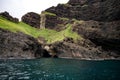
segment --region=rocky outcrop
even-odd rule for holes
[[[120,49],[119,51],[120,45],[120,28],[119,30],[120,21],[106,22],[90,21],[79,21],[77,22],[76,22],[73,28],[73,32],[74,31],[81,35],[85,38],[89,39],[90,40],[97,46],[101,46],[104,50],[108,51],[112,51],[120,55]]]
[[[120,15],[119,17],[120,11],[120,0],[68,0],[70,1],[66,4],[58,4],[57,7],[51,7],[48,9],[42,12],[41,15],[32,12],[28,13],[22,17],[22,21],[36,28],[44,28],[53,29],[57,31],[60,31],[66,29],[66,24],[71,24],[72,28],[72,30],[80,35],[82,39],[80,40],[76,40],[76,41],[71,38],[67,38],[62,41],[56,42],[51,44],[47,44],[44,38],[40,37],[38,40],[38,42],[34,39],[28,36],[21,33],[17,33],[17,34],[6,31],[0,30],[0,37],[1,35],[0,42],[1,58],[14,57],[30,58],[39,57],[62,57],[66,58],[66,57],[70,58],[89,59],[120,59]]]
[[[58,4],[58,6],[56,7],[52,7],[46,10],[46,11],[54,13],[58,16],[63,17],[71,18],[75,18],[79,20],[83,20],[87,21],[88,20],[103,21],[108,21],[106,22],[120,20],[120,9],[119,11],[120,5],[119,6],[120,2],[119,0],[71,0],[66,4]]]
[[[14,18],[10,15],[9,14],[8,12],[2,12],[1,14],[0,12],[0,16],[1,16],[13,22],[18,23],[20,21],[16,18]]]
[[[44,11],[46,12],[42,12],[41,15],[41,28],[45,28],[52,29],[58,31],[65,29],[65,25],[69,23],[69,19],[68,18],[64,18],[60,17],[53,13],[48,12]]]
[[[120,26],[119,28],[120,24],[120,21],[106,22],[102,22],[90,20],[88,21],[84,21],[80,20],[82,21],[75,21],[74,25],[73,26],[73,31],[77,32],[78,34],[82,35],[86,38],[92,39],[95,38],[99,38],[114,39],[120,39]]]
[[[42,48],[42,47],[37,41],[37,40],[29,36],[22,33],[14,33],[4,30],[0,29],[0,59],[30,59],[44,57],[50,57],[48,52]]]
[[[80,35],[85,39],[85,41],[89,42],[95,45],[96,46],[91,46],[91,44],[86,44],[90,47],[85,47],[82,45],[77,45],[80,43],[74,44],[76,43],[69,42],[69,43],[65,41],[58,43],[57,43],[52,46],[55,46],[58,51],[59,54],[59,52],[64,53],[59,55],[59,56],[64,57],[79,57],[79,59],[81,55],[81,58],[104,58],[120,58],[120,49],[119,51],[120,45],[120,28],[119,30],[120,24],[120,15],[119,17],[120,11],[120,1],[118,0],[68,0],[70,1],[66,4],[59,4],[55,7],[51,7],[45,10],[47,12],[53,13],[58,17],[64,18],[68,18],[68,23],[74,24],[73,25],[73,31],[78,33]],[[48,22],[47,24],[49,24]],[[60,47],[57,47],[58,46]]]
[[[40,28],[40,15],[39,14],[32,12],[30,12],[28,13],[23,16],[22,16],[21,20],[27,24],[31,25],[31,26],[36,28]]]
[[[92,42],[90,40],[86,39],[82,41],[78,41],[77,43],[72,40],[73,39],[67,38],[62,42],[58,42],[51,45],[54,49],[53,53],[54,52],[58,53],[56,55],[61,58],[67,58],[82,59],[86,59],[90,60],[93,59],[91,60],[106,59],[119,59],[120,57],[120,55],[115,53],[116,52],[108,51],[104,51],[101,46],[97,46]]]

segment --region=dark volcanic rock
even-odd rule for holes
[[[69,0],[68,4],[72,5],[73,6],[86,4],[87,2],[87,0]],[[92,1],[93,1],[94,0],[92,0]]]
[[[40,15],[36,13],[32,12],[30,12],[28,13],[21,17],[23,18],[21,20],[27,24],[31,25],[31,26],[36,28],[40,28]]]
[[[52,44],[52,47],[54,47],[59,58],[60,57],[67,57],[76,58],[95,59],[103,59],[107,58],[109,59],[116,58],[120,59],[120,49],[119,51],[120,45],[120,14],[120,0],[68,0],[70,1],[66,4],[58,4],[57,7],[51,7],[48,9],[44,11],[55,14],[57,16],[46,16],[46,18],[44,22],[45,23],[45,27],[50,29],[61,30],[65,29],[65,27],[66,24],[71,23],[72,27],[73,27],[73,31],[78,33],[78,34],[84,38],[84,41],[80,41],[77,43],[73,43],[75,42],[70,39],[64,40],[63,42],[59,42]],[[59,26],[57,25],[60,25],[65,26],[63,27]],[[64,19],[68,19],[66,20],[64,22]]]
[[[102,48],[103,49],[107,51],[111,51],[117,53],[119,56],[120,54],[120,49],[119,51],[120,45],[120,28],[119,30],[120,26],[120,21],[106,22],[90,21],[79,21],[74,23],[76,24],[73,26],[73,31],[74,31],[81,35],[85,38],[89,39],[90,40],[95,44],[97,45],[95,46],[101,46]]]
[[[65,29],[65,25],[69,23],[69,19],[67,18],[63,18],[59,17],[52,13],[46,12],[42,12],[41,17],[41,28],[44,27],[50,29],[52,29],[58,31]],[[46,13],[47,13],[47,14],[46,15]],[[51,16],[51,14],[52,14],[52,15]]]
[[[108,21],[106,22],[111,21],[120,20],[120,14],[119,16],[120,12],[120,1],[118,0],[71,0],[66,4],[60,4],[56,7],[52,7],[46,10],[46,11],[54,13],[58,16],[62,17],[75,18],[79,20],[89,20],[104,21]]]
[[[69,39],[67,41],[59,42],[51,45],[54,47],[55,47],[59,54],[58,55],[58,56],[63,57],[72,57],[72,58],[76,57],[89,59],[88,58],[92,59],[101,58],[103,59],[106,58],[112,59],[110,58],[120,58],[120,49],[119,51],[120,45],[120,22],[120,1],[118,0],[68,0],[70,1],[66,4],[58,4],[57,7],[51,7],[44,11],[56,14],[56,19],[49,18],[46,21],[48,25],[53,21],[52,26],[53,24],[52,29],[59,28],[57,25],[58,25],[57,21],[60,20],[57,18],[68,18],[67,22],[65,23],[71,23],[74,31],[76,32],[85,39],[85,43],[84,41],[80,41],[86,44],[82,45],[84,44],[75,43]],[[46,27],[49,28],[49,26]],[[62,22],[61,24],[63,24]],[[64,29],[63,27],[62,29]],[[71,22],[72,21],[74,22]]]
[[[78,41],[78,43],[73,43],[75,42],[71,40],[73,39],[70,39],[66,40],[62,42],[58,42],[54,44],[51,45],[55,48],[55,49],[57,53],[58,58],[59,57],[66,58],[71,58],[78,59],[76,58],[81,59],[120,59],[120,55],[117,54],[111,51],[106,51],[102,50],[101,46],[97,46],[96,48],[96,45],[89,40],[86,40],[88,39],[82,41]]]
[[[95,38],[99,38],[114,39],[120,39],[120,21],[106,22],[93,21],[93,20],[88,21],[84,21],[80,20],[82,21],[77,21],[74,23],[73,30],[74,31],[81,35],[82,35],[86,38],[91,38],[91,39]]]
[[[29,59],[38,57],[42,57],[43,53],[47,53],[45,52],[43,52],[43,50],[40,44],[38,44],[38,42],[33,38],[29,36],[22,33],[14,33],[0,29],[0,59],[5,59],[3,58],[10,59],[8,58],[17,59]]]
[[[1,14],[0,12],[0,16],[1,16],[13,22],[18,23],[20,21],[16,18],[14,18],[7,12],[2,12]]]

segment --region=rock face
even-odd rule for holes
[[[120,45],[120,28],[119,30],[120,21],[106,22],[90,21],[83,21],[82,23],[78,22],[74,25],[73,31],[74,31],[83,36],[91,41],[97,46],[100,46],[104,49],[102,50],[110,51],[114,52],[120,55],[120,49],[119,51]]]
[[[87,58],[91,58],[89,59],[98,58],[120,58],[120,49],[119,51],[120,45],[120,23],[120,4],[119,6],[120,2],[119,0],[68,0],[70,1],[66,4],[58,4],[57,7],[51,7],[45,10],[47,12],[53,13],[56,14],[57,18],[64,18],[68,18],[67,23],[70,23],[73,24],[73,31],[76,32],[84,38],[86,43],[85,43],[86,45],[81,44],[77,43],[77,44],[72,42],[71,43],[69,39],[67,42],[65,41],[58,43],[53,44],[53,46],[55,46],[58,51],[58,53],[61,52],[61,54],[57,54],[61,57],[70,57]],[[49,21],[53,19],[51,18],[52,19],[47,19],[49,20],[47,24],[49,25]],[[53,29],[55,28],[59,28],[57,27],[53,27]],[[85,47],[85,46],[89,46],[90,47]],[[56,20],[57,21],[59,19],[56,19]],[[56,25],[59,23],[55,24]],[[73,20],[71,19],[75,19]],[[70,22],[72,21],[72,23]],[[54,25],[53,23],[52,25]],[[64,29],[63,27],[62,29]],[[49,26],[48,27],[49,29]],[[84,44],[84,41],[83,42]]]
[[[8,12],[2,12],[1,14],[0,12],[0,16],[1,16],[13,22],[18,23],[20,21],[16,18],[14,18],[10,15],[9,14]]]
[[[51,45],[55,48],[57,55],[58,56],[64,58],[71,58],[78,59],[76,58],[81,59],[89,59],[87,60],[92,59],[92,60],[94,59],[98,60],[99,59],[119,59],[120,57],[120,55],[115,53],[111,51],[106,51],[102,50],[102,47],[98,46],[100,47],[96,47],[96,45],[92,42],[89,40],[79,41],[81,42],[75,43],[71,40],[73,39],[69,39],[68,37],[68,39],[62,42],[59,42]]]
[[[42,12],[41,17],[41,28],[44,27],[45,28],[52,29],[58,31],[65,29],[65,25],[69,23],[69,19],[67,18],[63,18],[59,17],[56,15],[52,13],[48,12]]]
[[[23,18],[21,20],[27,24],[31,25],[31,26],[36,28],[40,28],[40,15],[36,13],[32,12],[30,12],[28,13],[21,17]]]
[[[17,34],[2,30],[0,30],[0,54],[1,52],[0,58],[17,57],[27,58],[42,57],[66,57],[70,58],[89,59],[120,59],[120,9],[120,0],[68,0],[70,1],[66,4],[59,4],[55,7],[51,7],[42,12],[41,16],[37,14],[32,12],[26,14],[22,17],[22,21],[36,28],[44,28],[53,29],[59,31],[65,29],[67,24],[69,23],[71,24],[73,29],[71,30],[79,34],[79,35],[84,39],[75,41],[71,38],[67,38],[60,42],[58,42],[50,44],[45,44],[43,38],[43,43],[39,44],[36,40],[26,35],[19,33]],[[41,41],[37,40],[42,43],[42,39]],[[8,55],[3,55],[6,53]],[[43,46],[45,47],[43,50]]]
[[[56,7],[52,7],[46,10],[46,11],[54,13],[58,16],[62,17],[75,18],[79,20],[89,20],[104,21],[108,21],[106,22],[111,21],[120,20],[120,9],[119,11],[120,5],[119,6],[120,2],[119,0],[71,0],[66,4],[60,4]]]
[[[29,59],[43,57],[50,57],[47,51],[45,51],[37,41],[38,40],[36,40],[33,38],[29,36],[22,33],[14,33],[0,29],[0,59],[6,59],[4,58],[9,59]]]

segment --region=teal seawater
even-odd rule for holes
[[[41,58],[43,59],[24,60],[0,60],[0,80],[120,80],[120,61],[115,60],[97,61],[78,60],[66,59],[58,59],[46,58]]]

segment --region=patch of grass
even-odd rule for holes
[[[74,40],[81,39],[81,37],[76,33],[72,31],[72,25],[71,24],[67,24],[66,27],[66,29],[58,32],[58,31],[47,29],[37,29],[22,22],[16,23],[14,23],[4,18],[0,17],[0,28],[7,30],[8,30],[15,33],[20,32],[22,32],[31,36],[35,38],[43,37],[45,39],[47,44],[49,44],[60,41],[65,40],[63,39],[70,37],[68,38],[73,38]]]
[[[84,20],[82,20],[72,19],[72,21],[76,22],[74,23],[83,24],[84,22]]]
[[[56,16],[56,14],[49,12],[45,11],[41,13],[43,13],[43,14],[52,16]]]
[[[0,28],[11,31],[12,32],[16,32],[14,33],[18,32],[22,32],[29,35],[34,37],[37,38],[39,34],[36,33],[36,30],[38,33],[38,30],[37,29],[30,26],[22,22],[16,23],[10,21],[4,18],[0,17]]]
[[[73,38],[74,42],[75,41],[79,39],[81,39],[83,38],[76,33],[72,31],[72,25],[71,24],[67,24],[66,26],[67,28],[66,29],[59,32],[52,30],[46,29],[42,30],[42,35],[40,36],[44,37],[48,44],[49,44],[60,41],[64,40],[66,38]]]
[[[67,21],[69,20],[69,18],[61,17],[60,16],[60,20]]]

